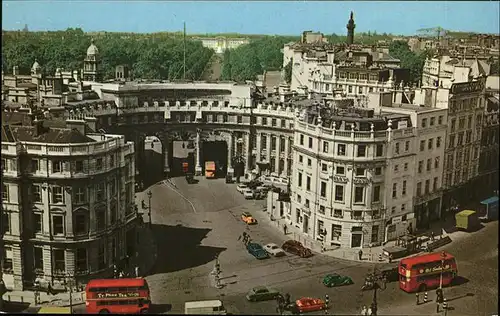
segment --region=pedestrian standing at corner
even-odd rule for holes
[[[285,223],[283,226],[284,233],[286,236],[287,232],[287,226]]]
[[[368,311],[367,310],[366,306],[363,306],[361,311],[361,315],[366,316]]]
[[[358,253],[359,257],[360,262],[362,259],[363,251],[360,249]]]
[[[434,232],[431,232],[431,241],[434,241]]]

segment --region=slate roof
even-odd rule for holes
[[[3,112],[1,116],[2,116],[2,125],[15,125],[30,126],[31,124],[31,118],[29,114],[28,113],[16,112]]]
[[[74,128],[73,130],[66,128],[48,128],[44,126],[45,132],[37,136],[36,133],[36,127],[32,126],[11,126],[5,125],[2,126],[1,139],[2,142],[12,142],[21,141],[45,143],[68,144],[95,142],[96,141],[84,135]]]

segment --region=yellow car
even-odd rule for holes
[[[243,220],[247,225],[257,224],[257,220],[253,218],[253,216],[248,212],[244,212],[241,216],[242,222]]]

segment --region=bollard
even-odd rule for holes
[[[428,294],[426,291],[424,294],[424,303],[427,303],[428,299]]]
[[[446,298],[444,298],[443,303],[443,310],[445,310],[446,312],[448,305],[447,307],[447,302]]]
[[[419,303],[419,294],[417,291],[416,296],[416,305],[419,305],[420,301]]]
[[[382,256],[382,254],[379,254],[379,260],[380,262],[383,261]]]

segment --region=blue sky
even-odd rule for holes
[[[415,34],[417,29],[439,26],[451,30],[470,31],[484,33],[499,33],[499,3],[495,1],[474,2],[436,1],[398,2],[400,1],[372,2],[286,1],[267,2],[263,1],[210,1],[177,2],[159,1],[67,1],[62,0],[48,1],[4,1],[2,3],[2,29],[7,30],[22,29],[26,23],[30,30],[61,30],[71,27],[80,27],[85,31],[114,31],[147,33],[152,32],[181,30],[185,20],[188,33],[225,33],[299,35],[304,30],[320,31],[326,34],[344,34],[350,11],[354,11],[358,32],[373,31],[407,35]]]

